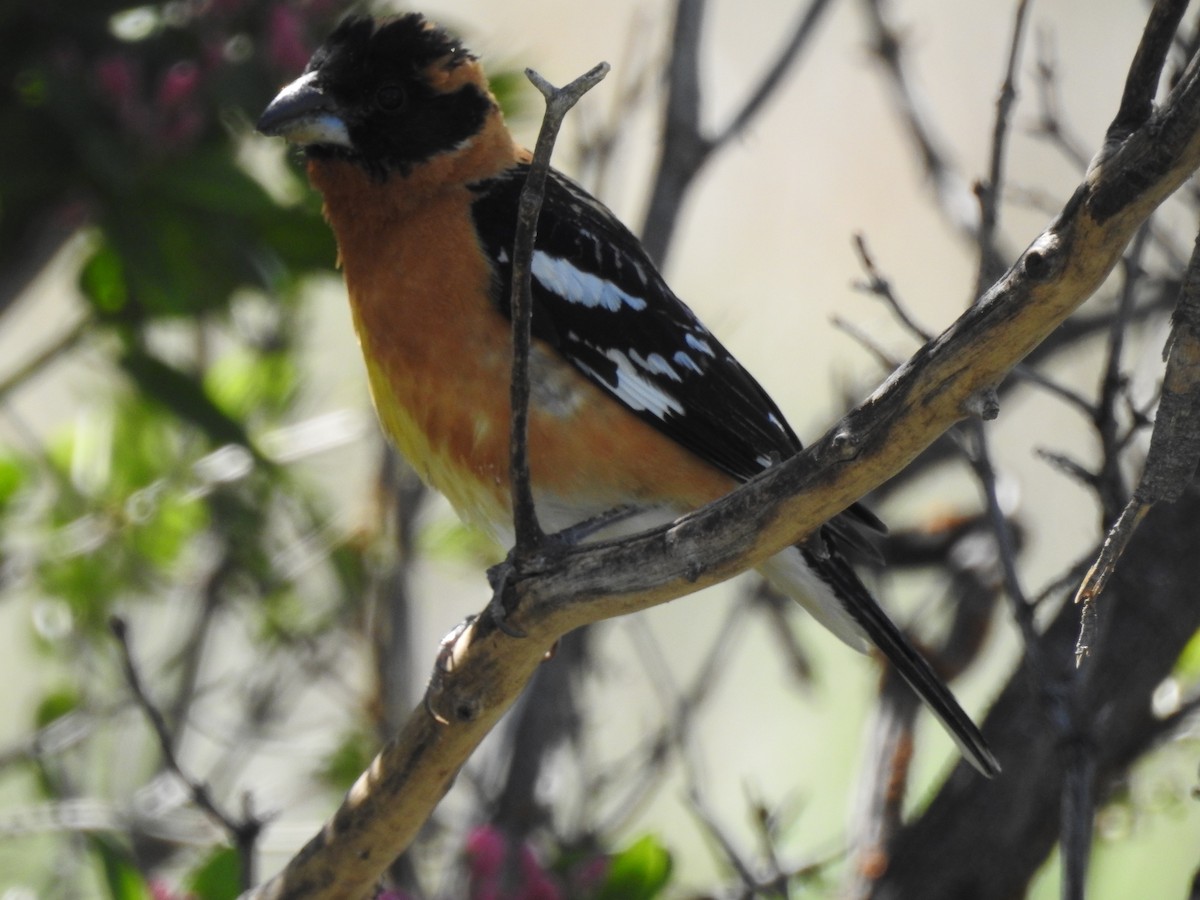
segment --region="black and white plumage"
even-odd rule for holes
[[[532,332],[590,380],[645,421],[710,464],[743,482],[802,449],[802,444],[770,396],[671,290],[634,236],[609,209],[560,172],[550,171],[531,264]],[[842,554],[848,546],[870,550],[859,529],[885,530],[879,519],[857,503],[819,530],[814,550],[801,545],[774,558],[762,567],[763,575],[789,594],[801,585],[814,602],[805,605],[819,621],[854,648],[863,651],[874,643],[945,726],[968,760],[983,774],[994,775],[1000,767],[972,722],[940,678],[882,610]],[[520,164],[500,176],[474,185],[473,216],[479,240],[496,267],[495,302],[505,317],[511,317],[511,257],[519,199],[529,167]]]
[[[551,170],[532,260],[533,335],[547,342],[583,374],[663,433],[726,473],[743,481],[798,450],[801,444],[767,393],[671,290],[635,238],[606,207],[565,176]],[[511,252],[517,204],[528,167],[519,166],[478,186],[473,212],[483,248],[498,264],[497,303],[508,317]]]
[[[338,240],[351,305],[382,424],[398,447],[465,517],[491,528],[512,527],[507,487],[510,257],[528,155],[514,143],[477,60],[453,38],[414,13],[385,21],[347,20],[314,56],[304,74],[276,97],[260,118],[259,129],[302,146]],[[612,508],[635,504],[660,517],[684,513],[800,450],[800,442],[768,395],[668,287],[634,237],[603,205],[565,177],[551,174],[532,262],[534,351],[531,357],[530,453],[534,495],[541,519],[563,529]],[[862,651],[875,644],[946,726],[974,767],[989,776],[999,769],[978,731],[936,674],[880,609],[841,552],[858,540],[856,525],[881,530],[878,520],[856,505],[823,527],[808,544],[787,549],[760,566],[760,571],[844,641]]]

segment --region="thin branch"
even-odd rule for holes
[[[214,800],[207,785],[194,779],[182,768],[175,751],[175,743],[163,715],[146,692],[131,652],[127,625],[123,619],[115,616],[110,619],[109,625],[120,649],[122,666],[126,681],[138,706],[142,710],[153,730],[166,766],[185,786],[193,803],[227,833],[233,841],[238,854],[242,888],[246,889],[254,885],[256,842],[266,822],[252,813],[247,799],[246,808],[240,818],[226,813]]]
[[[1117,410],[1119,400],[1126,391],[1126,380],[1122,372],[1123,356],[1128,327],[1134,306],[1136,288],[1143,274],[1141,261],[1147,244],[1149,232],[1147,227],[1141,227],[1124,257],[1122,285],[1117,297],[1117,306],[1110,324],[1106,359],[1100,386],[1100,394],[1092,420],[1099,435],[1102,451],[1096,486],[1106,523],[1114,521],[1126,500],[1127,490],[1121,467],[1121,443]]]
[[[1097,629],[1097,613],[1095,601],[1103,590],[1117,563],[1152,504],[1142,501],[1136,496],[1131,498],[1125,508],[1109,530],[1096,561],[1088,571],[1075,597],[1075,602],[1081,605],[1080,615],[1081,619],[1079,638],[1076,643],[1076,667],[1080,666],[1085,658],[1091,654]]]
[[[788,42],[740,109],[725,128],[711,139],[712,150],[718,149],[741,133],[781,84],[788,71],[793,65],[829,5],[831,0],[812,0],[799,19]]]
[[[1052,34],[1042,28],[1038,33],[1037,45],[1036,84],[1040,110],[1039,118],[1032,132],[1045,138],[1080,172],[1087,168],[1088,158],[1086,146],[1074,131],[1068,131],[1061,112],[1056,49],[1052,42]]]
[[[854,245],[861,264],[868,277],[868,282],[858,286],[863,290],[881,299],[899,322],[908,332],[923,343],[928,342],[934,335],[917,323],[893,291],[890,281],[880,272],[868,247],[864,235],[857,232],[854,236]]]
[[[1199,234],[1181,286],[1167,353],[1167,363],[1159,409],[1143,473],[1138,486],[1107,534],[1098,557],[1083,579],[1075,598],[1081,606],[1082,623],[1076,651],[1077,665],[1090,653],[1096,628],[1096,603],[1130,540],[1152,505],[1160,500],[1173,501],[1179,497],[1194,476],[1200,459],[1200,238]]]
[[[977,239],[979,230],[978,207],[966,180],[950,162],[950,155],[934,132],[923,104],[912,83],[905,61],[905,45],[902,36],[889,20],[885,11],[885,0],[861,0],[871,30],[872,49],[882,65],[893,93],[905,131],[915,147],[923,168],[932,183],[938,208],[956,231],[974,243]]]
[[[720,850],[721,855],[737,875],[743,890],[742,897],[752,897],[759,896],[759,881],[756,877],[749,862],[745,860],[719,819],[709,808],[701,793],[698,780],[692,777],[687,790],[689,809],[704,831]]]
[[[996,545],[1006,594],[1009,598],[1011,611],[1023,639],[1025,653],[1036,655],[1038,651],[1038,634],[1033,618],[1033,609],[1022,586],[1016,563],[1016,544],[1010,523],[998,496],[996,475],[990,456],[989,442],[982,422],[976,421],[971,423],[967,430],[971,438],[969,460],[984,493],[986,513]],[[1037,659],[1032,662],[1037,669]]]
[[[1028,0],[1019,0],[1016,13],[1006,70],[996,107],[990,162],[986,181],[977,184],[976,192],[980,206],[980,222],[977,238],[980,251],[976,282],[973,297],[979,297],[998,274],[996,267],[1000,258],[995,243],[998,218],[999,198],[1002,190],[1004,161],[1006,157],[1007,138],[1012,108],[1016,98],[1016,76],[1024,34]]]
[[[76,346],[84,336],[91,332],[95,321],[89,316],[84,316],[72,325],[51,344],[27,360],[0,381],[0,400],[41,371],[45,367]]]
[[[512,499],[517,559],[537,549],[546,538],[537,520],[530,482],[528,455],[529,358],[532,326],[531,265],[538,218],[542,207],[552,151],[565,115],[585,93],[601,81],[609,71],[609,64],[602,62],[561,89],[552,85],[532,69],[526,69],[526,75],[542,94],[546,102],[546,109],[525,184],[521,191],[513,252],[511,305],[513,333],[510,458]]]
[[[631,762],[613,768],[621,777],[625,796],[604,819],[596,823],[595,830],[600,833],[612,833],[623,828],[644,805],[656,787],[662,785],[662,773],[670,757],[670,751],[685,744],[699,710],[716,690],[719,672],[727,670],[725,664],[748,619],[744,605],[732,603],[689,688],[677,688],[669,670],[663,663],[664,655],[651,634],[636,618],[632,620],[633,647],[646,670],[647,682],[655,687],[666,710],[666,718],[654,735],[642,742],[642,746],[635,751]]]
[[[1063,860],[1061,900],[1085,900],[1087,888],[1087,877],[1094,831],[1096,760],[1087,740],[1078,735],[1070,735],[1066,745],[1065,771],[1061,795],[1062,821],[1059,838]],[[1076,723],[1084,716],[1074,710],[1070,718]],[[1076,687],[1076,698],[1082,692]]]
[[[1155,97],[1165,63],[1180,22],[1188,4],[1188,0],[1156,0],[1151,12],[1133,61],[1129,69],[1119,109],[1106,135],[1106,140],[1118,141],[1142,126],[1151,117]]]
[[[1047,392],[1090,418],[1095,414],[1095,404],[1082,394],[1056,381],[1037,369],[1023,362],[1013,370],[1013,378],[1027,382]]]
[[[706,0],[678,0],[667,77],[667,102],[664,117],[663,146],[641,232],[643,244],[651,259],[660,267],[665,260],[683,199],[692,181],[712,156],[744,130],[778,88],[808,42],[831,0],[812,0],[798,21],[788,42],[741,107],[726,126],[712,135],[704,134],[701,122],[700,48]]]
[[[851,321],[835,315],[830,320],[833,327],[841,331],[854,340],[876,359],[883,371],[888,372],[894,371],[899,365],[900,361],[894,357],[861,328]]]

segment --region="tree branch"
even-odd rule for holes
[[[995,780],[952,776],[920,817],[907,825],[893,843],[889,864],[870,895],[877,900],[972,898],[976,900],[1002,900],[1022,896],[1059,836],[1064,802],[1080,802],[1079,787],[1103,798],[1108,783],[1162,736],[1161,723],[1151,709],[1150,694],[1172,670],[1181,651],[1200,626],[1200,604],[1194,603],[1194,585],[1200,577],[1200,557],[1194,550],[1200,535],[1200,491],[1193,486],[1177,504],[1157,504],[1129,546],[1125,566],[1118,568],[1106,593],[1103,626],[1109,639],[1099,643],[1076,700],[1086,728],[1065,736],[1059,724],[1031,714],[1041,687],[1025,659],[992,707],[982,730],[1005,765],[1004,776]],[[1067,602],[1040,637],[1061,677],[1073,673],[1077,616],[1074,606]],[[1065,796],[1064,787],[1073,768],[1075,789]],[[1147,590],[1145,572],[1155,572],[1154,590]]]
[[[581,625],[651,607],[718,582],[762,562],[798,540],[901,469],[951,425],[968,415],[974,397],[991,389],[1102,283],[1139,226],[1200,164],[1200,79],[1194,64],[1184,74],[1161,109],[1093,168],[1054,222],[980,301],[897,371],[875,393],[803,453],[768,470],[728,496],[661,528],[618,542],[590,544],[532,557],[512,585],[516,601],[510,621],[528,637],[517,641],[480,619],[463,626],[450,640],[423,704],[353,787],[338,812],[277,878],[253,894],[257,897],[362,897],[391,859],[406,847],[449,787],[460,766],[516,698],[545,653],[561,635]],[[961,786],[981,781],[960,765],[952,783]],[[1011,791],[1010,782],[1000,778],[997,789]],[[425,705],[442,713],[438,719],[427,714]]]
[[[742,132],[778,87],[813,33],[821,15],[830,4],[829,0],[812,0],[799,19],[790,39],[743,105],[726,126],[715,135],[705,135],[701,125],[700,49],[706,0],[678,0],[667,79],[668,87],[667,106],[664,118],[663,147],[641,233],[643,244],[654,263],[661,266],[666,256],[682,202],[692,181],[714,153]]]
[[[609,71],[609,64],[602,62],[561,89],[555,87],[530,68],[525,73],[546,100],[546,109],[527,177],[520,196],[513,252],[511,303],[513,334],[513,353],[511,387],[511,408],[510,464],[516,550],[518,558],[541,545],[545,537],[537,520],[531,488],[527,450],[529,392],[529,362],[532,315],[531,282],[531,264],[538,220],[544,198],[552,151],[563,120],[569,111],[585,93],[601,81]]]
[[[235,844],[241,869],[240,875],[242,887],[253,885],[256,844],[265,822],[250,811],[249,804],[240,819],[222,810],[213,797],[207,785],[191,777],[182,767],[175,750],[175,742],[162,713],[146,692],[132,655],[125,621],[114,615],[108,624],[121,652],[122,668],[128,685],[138,706],[144,713],[153,730],[166,766],[186,788],[193,803],[221,827]]]
[[[1148,454],[1138,486],[1109,530],[1096,560],[1085,576],[1075,597],[1075,602],[1081,605],[1082,626],[1076,648],[1077,665],[1090,652],[1096,625],[1096,603],[1130,540],[1151,507],[1160,500],[1176,501],[1194,477],[1200,458],[1200,239],[1199,235],[1182,282],[1167,351],[1167,362],[1158,412]]]
[[[1118,141],[1145,123],[1152,114],[1154,98],[1161,80],[1162,71],[1182,17],[1188,5],[1188,0],[1156,0],[1151,12],[1140,43],[1128,73],[1119,109],[1107,133],[1107,139]]]

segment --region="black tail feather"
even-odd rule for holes
[[[964,756],[980,773],[990,778],[1000,773],[1000,765],[972,720],[961,707],[945,683],[880,607],[850,566],[833,547],[827,545],[828,553],[819,556],[808,550],[802,550],[808,565],[830,585],[846,610],[870,640],[883,654],[916,694],[941,722]]]

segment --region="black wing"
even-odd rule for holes
[[[551,345],[580,372],[649,423],[704,460],[742,481],[774,463],[795,453],[801,444],[768,394],[672,292],[632,233],[604,206],[560,173],[551,171],[539,223],[532,269],[533,334]],[[495,298],[505,317],[510,317],[511,256],[519,196],[529,167],[522,166],[478,185],[472,212],[481,242],[499,268]]]
[[[770,396],[670,289],[634,235],[605,206],[564,175],[551,170],[539,222],[533,264],[533,334],[554,347],[575,368],[638,415],[702,459],[743,481],[800,450],[801,443]],[[501,312],[510,319],[511,257],[519,199],[529,167],[522,165],[477,185],[472,215],[484,249],[498,267],[494,298]],[[878,555],[852,525],[884,533],[887,528],[865,508],[856,503],[830,524],[839,539],[870,555]]]

